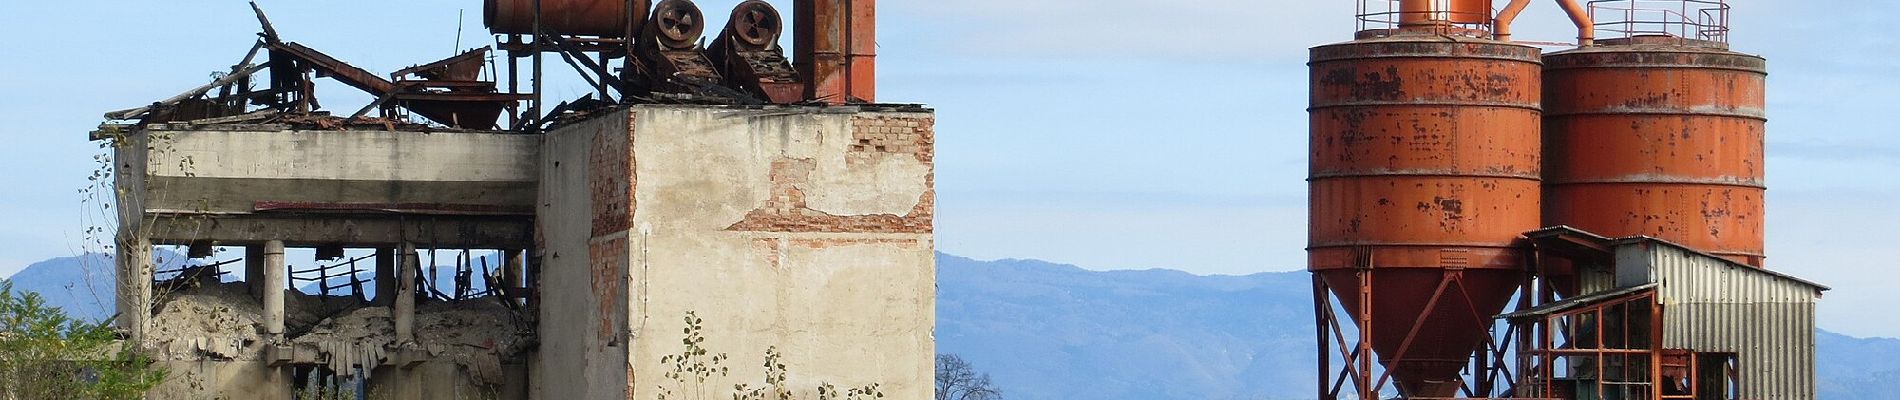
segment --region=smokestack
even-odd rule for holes
[[[796,30],[794,40],[797,53],[796,65],[802,81],[808,84],[806,98],[833,104],[875,102],[875,60],[876,46],[875,23],[875,0],[796,0],[795,5]]]

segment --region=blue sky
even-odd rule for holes
[[[889,0],[880,3],[880,100],[926,103],[939,108],[939,249],[975,258],[1036,258],[1102,269],[1167,267],[1210,275],[1297,270],[1304,266],[1306,47],[1350,38],[1352,2],[1064,0]],[[1900,323],[1884,317],[1900,286],[1887,255],[1886,227],[1900,226],[1900,212],[1888,201],[1900,193],[1900,141],[1891,108],[1900,92],[1900,39],[1882,19],[1900,8],[1883,0],[1843,0],[1821,7],[1795,0],[1736,0],[1734,49],[1770,58],[1769,266],[1835,286],[1822,305],[1821,326],[1855,335],[1900,336]],[[7,2],[0,4],[0,55],[0,138],[0,217],[0,276],[38,260],[82,252],[85,222],[79,191],[94,168],[97,146],[83,139],[104,111],[137,106],[204,82],[210,72],[230,66],[250,46],[256,26],[242,1],[181,1]],[[466,10],[463,48],[491,42],[480,24],[480,1],[264,1],[282,35],[380,73],[453,55],[458,10]],[[1517,25],[1521,40],[1565,41],[1573,35],[1558,9],[1540,0]],[[369,100],[333,84],[318,94],[331,108],[350,109]],[[576,97],[587,88],[570,80],[550,85],[550,99]],[[738,0],[698,1],[715,20]]]

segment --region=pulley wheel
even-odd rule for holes
[[[782,33],[783,23],[781,16],[770,4],[763,0],[747,0],[736,7],[731,16],[728,29],[736,40],[750,50],[760,50],[768,48],[778,41]]]

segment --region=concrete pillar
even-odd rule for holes
[[[388,306],[394,303],[398,285],[397,266],[397,257],[395,248],[377,248],[375,256],[375,267],[374,296],[373,305],[382,306]]]
[[[523,287],[522,283],[523,267],[523,250],[516,249],[514,250],[505,250],[504,255],[503,268],[501,272],[501,281],[502,288],[501,293],[508,295],[516,295],[524,292],[519,289]]]
[[[119,329],[127,333],[132,343],[143,344],[146,328],[151,314],[152,304],[153,276],[155,269],[150,241],[139,235],[121,233],[116,256],[117,280],[117,293],[115,304],[118,315],[114,322]]]
[[[272,240],[264,244],[264,272],[262,301],[265,315],[266,333],[274,339],[281,341],[285,332],[285,312],[287,282],[289,273],[285,260],[285,246],[282,241]]]
[[[414,323],[416,288],[416,277],[419,261],[419,257],[415,246],[409,242],[402,245],[399,267],[397,274],[399,284],[392,309],[392,317],[396,332],[396,341],[398,345],[413,343],[415,338],[414,333]]]
[[[265,289],[265,263],[264,246],[253,244],[245,246],[244,267],[246,285],[251,296],[261,299]]]

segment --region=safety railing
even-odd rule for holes
[[[1437,33],[1470,36],[1488,36],[1492,31],[1494,11],[1489,0],[1439,0],[1417,1],[1383,0],[1360,0],[1356,13],[1358,32],[1396,31],[1401,29],[1433,31]]]
[[[1631,38],[1642,36],[1664,36],[1699,40],[1727,44],[1729,36],[1729,6],[1725,0],[1593,0],[1588,2],[1590,15],[1595,23],[1598,39]]]

